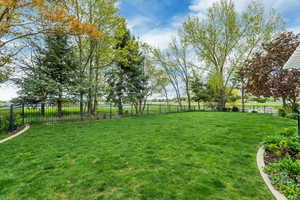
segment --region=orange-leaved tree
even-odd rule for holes
[[[8,70],[3,70],[5,66],[12,62],[12,58],[20,52],[20,46],[17,40],[29,38],[37,34],[58,31],[71,34],[84,34],[89,36],[94,39],[100,39],[101,33],[94,24],[83,23],[75,16],[70,14],[70,5],[74,4],[72,0],[5,0],[0,0],[0,78],[2,74]]]

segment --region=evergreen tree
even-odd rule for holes
[[[135,107],[137,112],[141,113],[143,109],[142,105],[143,101],[146,97],[148,92],[148,78],[144,70],[144,57],[140,49],[139,43],[131,36],[129,31],[126,27],[125,23],[123,23],[116,33],[116,43],[114,47],[115,53],[114,65],[109,69],[106,75],[109,87],[109,91],[108,100],[112,101],[118,108],[119,115],[123,115],[123,105],[125,101],[132,103]]]
[[[151,87],[149,84],[149,77],[146,73],[144,59],[145,59],[141,52],[137,55],[136,56],[140,58],[134,63],[133,64],[130,69],[127,73],[127,78],[126,82],[127,90],[127,96],[128,100],[135,108],[137,114],[142,114],[144,110],[146,101],[148,96],[151,89]]]
[[[62,106],[63,100],[69,93],[73,87],[77,84],[78,80],[76,72],[76,58],[73,53],[72,47],[68,43],[68,37],[64,34],[53,34],[45,36],[43,45],[33,45],[35,54],[32,58],[31,63],[25,63],[23,70],[26,76],[22,79],[15,80],[21,89],[20,94],[27,103],[41,103],[43,113],[43,106],[46,101],[57,103],[59,116],[62,116]]]
[[[65,34],[56,34],[52,35],[46,35],[45,42],[46,43],[45,48],[40,50],[41,57],[42,71],[46,74],[47,78],[55,83],[56,87],[56,92],[52,94],[53,98],[56,102],[58,107],[58,112],[59,116],[62,116],[62,105],[65,93],[66,95],[71,88],[71,87],[77,83],[76,72],[75,74],[76,66],[76,57],[74,57],[73,51],[72,47],[68,43],[68,36]]]
[[[200,110],[200,102],[207,102],[213,100],[213,94],[212,90],[197,77],[195,77],[191,82],[191,87],[193,95],[192,99],[198,103],[198,107]]]

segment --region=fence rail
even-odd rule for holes
[[[52,124],[60,122],[88,120],[110,119],[123,117],[127,117],[141,115],[147,115],[168,113],[210,111],[217,111],[217,108],[211,105],[193,105],[189,108],[187,105],[165,104],[145,104],[143,107],[142,112],[137,112],[134,106],[126,103],[123,107],[123,114],[120,115],[117,108],[111,104],[107,103],[101,103],[103,104],[98,104],[94,110],[89,112],[87,106],[82,107],[78,104],[64,104],[60,110],[57,105],[50,104],[26,105],[10,105],[10,107],[0,107],[0,133],[3,132],[12,131],[25,124],[30,124],[43,123]],[[267,106],[247,105],[245,108],[245,112],[253,112],[273,114],[277,114],[279,108]],[[223,111],[242,111],[241,107],[227,108]]]

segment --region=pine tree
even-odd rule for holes
[[[34,44],[35,54],[32,58],[31,63],[25,63],[23,70],[26,75],[23,79],[15,80],[21,89],[20,93],[23,99],[27,103],[41,103],[42,107],[41,109],[43,112],[43,105],[47,102],[57,103],[58,111],[58,115],[62,117],[62,105],[64,98],[68,95],[70,90],[76,85],[78,81],[76,71],[76,58],[73,53],[73,49],[69,46],[67,34],[54,34],[49,35],[45,35],[43,46]]]
[[[123,104],[127,101],[131,103],[135,106],[137,113],[143,111],[142,103],[147,95],[148,91],[148,77],[145,73],[143,68],[144,62],[144,57],[140,49],[139,43],[131,35],[129,31],[124,24],[119,28],[116,34],[116,43],[114,47],[115,53],[114,65],[108,70],[106,74],[107,80],[109,87],[109,91],[108,100],[112,101],[118,108],[118,114],[121,115],[123,114]]]

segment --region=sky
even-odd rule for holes
[[[163,49],[167,48],[168,44],[177,31],[181,24],[188,15],[194,15],[203,16],[208,8],[218,0],[119,0],[117,5],[120,10],[120,15],[126,18],[128,26],[134,35],[138,37],[142,41],[146,42],[153,46]],[[300,0],[261,0],[268,10],[273,8],[283,16],[286,23],[286,27],[287,29],[296,33],[300,33]],[[10,84],[7,84],[0,87],[0,100],[8,100],[16,96],[16,88]],[[238,11],[241,12],[245,9],[251,0],[233,0]]]
[[[154,46],[162,48],[162,49],[167,48],[169,41],[176,32],[185,18],[189,15],[194,15],[203,16],[208,8],[215,2],[219,0],[120,0],[118,5],[122,16],[126,18],[129,27],[134,34],[140,38],[140,40],[145,41]],[[261,0],[268,11],[273,8],[283,16],[286,23],[287,29],[300,33],[300,0]],[[238,11],[242,12],[252,0],[233,0]]]

